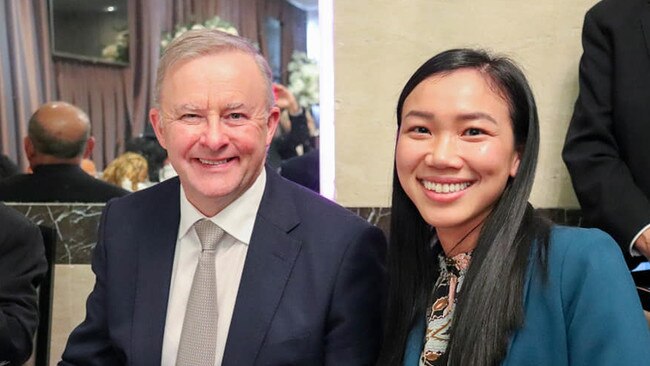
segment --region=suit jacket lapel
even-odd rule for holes
[[[267,183],[257,216],[244,266],[223,359],[222,365],[253,365],[264,340],[301,247],[301,242],[289,236],[288,232],[300,223],[294,204],[293,197],[278,175],[267,168]]]
[[[650,56],[650,1],[648,1],[645,6],[641,14],[641,23],[645,41],[646,47],[646,51],[648,52],[648,56]]]
[[[178,179],[173,181],[159,184],[164,185],[157,195],[158,199],[152,202],[146,218],[137,221],[142,227],[133,243],[138,249],[138,259],[134,313],[132,327],[133,351],[132,364],[160,364],[168,300],[175,248],[177,239],[180,216],[180,203],[179,199],[180,191]]]

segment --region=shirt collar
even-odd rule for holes
[[[184,237],[198,220],[206,218],[210,220],[221,228],[227,233],[239,241],[247,245],[249,244],[258,210],[262,199],[266,183],[266,173],[263,168],[252,186],[234,201],[213,217],[208,218],[204,215],[188,201],[181,183],[180,196],[180,219],[178,239]]]

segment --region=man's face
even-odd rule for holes
[[[267,147],[271,143],[279,118],[279,111],[276,106],[268,109],[264,78],[252,56],[238,51],[228,51],[181,62],[167,71],[161,90],[160,107],[150,110],[150,118],[155,132],[162,146],[167,150],[170,161],[177,172],[189,201],[206,216],[213,216],[237,198],[251,186],[263,169]]]

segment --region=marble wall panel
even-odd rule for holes
[[[7,205],[19,211],[38,225],[43,225],[55,228],[58,236],[55,257],[55,264],[90,264],[91,253],[97,241],[97,231],[104,204],[80,204],[58,203],[7,203]]]

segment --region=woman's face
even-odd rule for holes
[[[426,222],[435,227],[440,238],[460,239],[486,218],[501,195],[509,178],[516,174],[519,163],[519,154],[515,151],[512,123],[507,102],[490,86],[483,75],[476,70],[467,68],[457,70],[447,74],[431,76],[419,84],[405,100],[402,111],[402,123],[398,133],[396,149],[396,167],[400,183]]]

